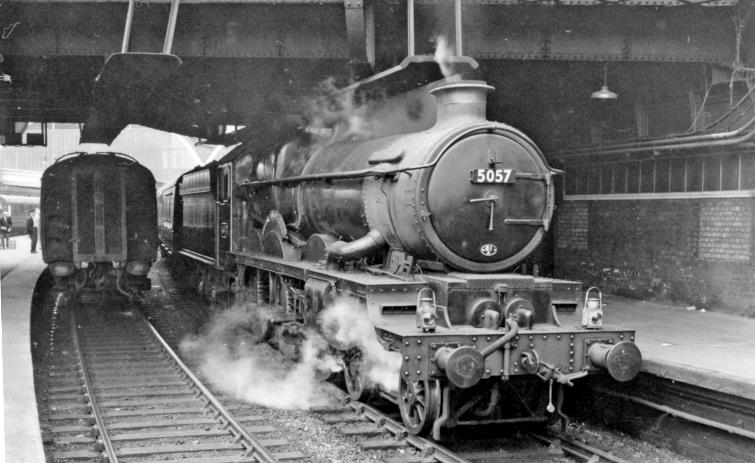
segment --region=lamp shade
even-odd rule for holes
[[[607,85],[603,85],[600,90],[591,93],[591,98],[595,99],[606,100],[613,99],[617,99],[618,95],[608,89]]]

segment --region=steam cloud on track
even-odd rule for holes
[[[365,309],[348,299],[340,299],[320,314],[320,325],[325,336],[340,345],[348,348],[357,347],[362,351],[366,369],[365,376],[368,385],[379,386],[388,391],[395,392],[398,387],[398,380],[402,361],[399,353],[386,351],[379,343],[373,326],[368,317]]]
[[[215,387],[241,400],[266,406],[287,409],[306,409],[314,406],[330,404],[334,399],[327,393],[327,387],[322,379],[330,373],[341,371],[341,364],[323,336],[313,330],[308,331],[299,350],[298,360],[294,362],[284,358],[283,354],[266,343],[258,343],[250,327],[260,319],[240,303],[230,309],[215,316],[201,334],[184,339],[180,347],[182,352],[198,360],[201,372]],[[321,322],[326,336],[345,346],[362,348],[368,383],[383,385],[388,390],[396,390],[401,361],[400,354],[385,351],[378,343],[374,330],[362,309],[352,301],[343,299],[338,301],[321,314]],[[263,308],[255,307],[256,312]]]

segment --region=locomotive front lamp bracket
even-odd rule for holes
[[[416,308],[416,320],[417,328],[420,328],[424,332],[434,332],[437,325],[438,314],[434,291],[429,288],[424,288],[419,291]]]
[[[597,287],[591,287],[586,291],[582,314],[582,327],[589,329],[598,329],[602,328],[603,312],[602,294]],[[597,292],[597,296],[590,297],[590,291]]]

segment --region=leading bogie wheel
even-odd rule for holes
[[[351,400],[364,402],[369,400],[372,396],[372,388],[366,385],[364,361],[361,352],[357,352],[350,355],[345,353],[339,357],[342,365],[345,385]]]
[[[410,434],[421,435],[425,435],[431,431],[434,423],[440,415],[441,405],[441,388],[438,380],[427,380],[411,381],[401,376],[399,388],[399,406],[403,422]]]

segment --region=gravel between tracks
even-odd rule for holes
[[[660,448],[646,442],[633,438],[622,433],[609,431],[587,424],[579,422],[572,422],[566,431],[569,436],[629,461],[640,463],[693,463],[693,461],[666,449]]]

